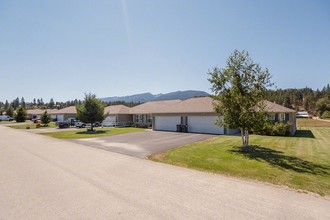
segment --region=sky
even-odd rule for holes
[[[84,94],[91,92],[98,97],[121,96],[147,92],[155,94],[186,90],[201,90],[211,93],[211,85],[208,81],[208,70],[216,66],[224,68],[228,57],[235,49],[248,51],[252,59],[264,68],[268,68],[276,88],[301,88],[308,87],[321,89],[330,82],[330,1],[306,0],[257,0],[202,0],[58,0],[54,1],[34,0],[0,0],[0,101],[11,100],[23,96],[27,102],[41,97],[46,103],[52,98],[56,101],[64,101],[84,98]]]

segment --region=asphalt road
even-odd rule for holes
[[[70,140],[73,142],[93,147],[111,151],[132,156],[139,158],[145,158],[149,155],[157,153],[166,151],[173,148],[180,146],[198,141],[204,140],[215,136],[216,135],[202,134],[187,133],[167,132],[155,131],[147,130],[149,131],[132,133],[96,138],[89,138],[77,140]]]
[[[153,162],[69,142],[0,126],[0,219],[330,219],[330,200],[313,194],[299,193],[289,189],[256,182],[226,177]]]

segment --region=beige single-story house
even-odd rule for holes
[[[126,106],[122,105],[110,105],[112,106],[107,106],[104,111],[109,114],[106,118],[102,123],[102,126],[126,126],[131,125],[133,121],[133,117],[131,113],[130,115],[130,108]]]
[[[36,118],[40,118],[42,114],[43,114],[46,110],[48,115],[49,114],[53,120],[62,121],[66,120],[70,118],[76,118],[77,116],[76,108],[75,106],[72,106],[61,109],[31,109],[27,110],[27,113],[28,119]]]
[[[123,105],[113,105],[105,108],[105,113],[109,113],[109,116],[102,122],[103,126],[124,126],[133,124],[143,125],[150,127],[154,130],[163,131],[178,131],[198,133],[219,134],[234,134],[239,132],[239,129],[230,129],[216,125],[217,120],[222,120],[222,116],[214,112],[213,99],[210,97],[200,97],[183,100],[173,100],[148,102],[131,108]],[[270,113],[270,120],[276,122],[290,122],[291,124],[289,131],[291,135],[294,135],[296,131],[296,112],[293,110],[277,104],[268,101],[264,102],[266,106],[265,110]],[[68,119],[77,117],[77,113],[75,105],[58,110],[48,110],[46,111],[59,121],[63,121]],[[28,115],[35,115],[40,117],[45,110],[33,109],[35,110],[28,110]]]
[[[232,129],[221,127],[216,124],[217,120],[221,120],[223,118],[219,114],[215,113],[212,98],[208,97],[200,97],[198,98],[192,98],[180,101],[174,104],[165,106],[161,108],[156,109],[152,114],[153,120],[153,126],[152,126],[154,130],[174,131],[178,131],[182,130],[185,132],[199,133],[218,134],[234,134],[240,131],[237,129]]]
[[[294,111],[294,110],[275,103],[267,101],[265,101],[265,109],[270,115],[269,120],[273,122],[282,122],[287,123],[288,121],[291,125],[289,129],[290,133],[290,135],[294,135],[295,134],[297,125],[296,124],[296,111]]]
[[[179,103],[183,100],[167,100],[165,101],[157,101],[147,102],[134,107],[130,108],[130,112],[133,116],[133,123],[136,124],[140,125],[142,124],[148,126],[146,127],[151,127],[152,125],[152,113],[156,112],[159,108],[160,109]]]

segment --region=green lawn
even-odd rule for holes
[[[311,119],[307,119],[299,118],[297,120],[297,126],[298,128],[303,127],[330,127],[330,120],[329,122],[325,121]]]
[[[55,122],[52,122],[47,125],[49,126],[44,126],[42,123],[40,128],[36,128],[36,125],[38,124],[32,123],[23,124],[19,123],[15,124],[16,123],[10,124],[11,125],[7,127],[9,127],[17,129],[26,129],[26,127],[30,127],[30,129],[41,129],[52,128],[56,128]]]
[[[169,151],[151,156],[150,159],[156,161],[217,173],[268,182],[280,185],[286,185],[293,188],[311,191],[323,195],[330,195],[330,127],[306,127],[298,131],[296,137],[279,137],[250,135],[250,144],[255,146],[251,150],[245,152],[240,149],[241,141],[241,136],[221,136],[183,146]]]
[[[145,129],[137,128],[127,127],[125,128],[97,128],[96,127],[95,132],[89,132],[85,129],[66,131],[58,132],[54,132],[42,133],[42,135],[44,135],[60,139],[74,139],[89,138],[107,136],[117,135],[121,134],[137,132],[145,131]]]

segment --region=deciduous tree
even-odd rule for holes
[[[212,91],[216,94],[212,97],[214,98],[215,111],[223,116],[222,120],[218,120],[218,125],[230,128],[240,128],[242,139],[242,146],[246,148],[249,144],[249,134],[254,128],[258,128],[265,123],[267,114],[264,110],[264,102],[267,88],[273,84],[270,81],[271,76],[267,69],[263,70],[260,65],[252,61],[247,51],[241,51],[235,50],[228,59],[226,67],[222,69],[215,67],[207,73],[212,77],[208,80],[212,83]]]

